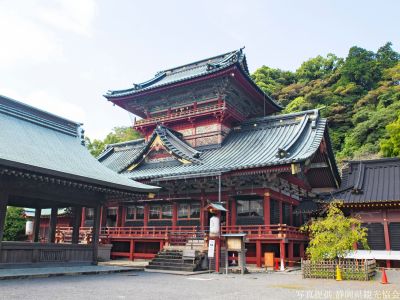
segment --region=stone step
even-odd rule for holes
[[[153,265],[149,265],[145,268],[148,269],[152,269],[167,270],[178,271],[182,271],[193,272],[194,271],[194,267],[180,266],[181,267],[173,266],[163,266]]]
[[[190,263],[186,263],[182,261],[180,262],[156,262],[152,261],[147,265],[152,266],[163,266],[180,267],[190,267],[195,268],[196,266],[196,264]]]

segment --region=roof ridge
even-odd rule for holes
[[[45,110],[40,109],[33,106],[25,103],[21,101],[16,100],[10,97],[6,96],[0,94],[0,100],[5,100],[16,104],[34,111],[48,116],[54,118],[58,119],[62,121],[82,126],[83,124],[84,123],[74,121],[60,116],[49,112]]]
[[[162,72],[166,72],[171,71],[189,66],[197,67],[198,64],[219,58],[219,57],[223,58],[222,57],[235,53],[236,53],[242,50],[242,48],[240,48],[240,49],[227,52],[223,54],[218,55],[204,59],[199,60],[194,62],[171,68],[161,71]]]
[[[249,119],[241,123],[241,125],[245,125],[250,124],[256,122],[261,122],[277,120],[282,119],[288,119],[304,115],[310,115],[310,114],[314,115],[318,117],[319,115],[319,110],[317,109],[313,109],[309,110],[286,114],[271,115],[262,117],[258,117]]]

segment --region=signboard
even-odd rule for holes
[[[208,253],[208,257],[210,258],[214,258],[215,246],[215,240],[209,240]]]

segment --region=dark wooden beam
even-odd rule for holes
[[[7,194],[3,192],[4,193],[0,193],[0,264],[2,261],[2,243],[4,232],[5,220],[6,216],[8,199],[8,195]]]
[[[34,225],[33,242],[38,242],[39,240],[40,224],[41,212],[41,208],[36,208],[35,210]]]
[[[77,206],[73,208],[73,213],[74,217],[73,222],[72,243],[74,244],[78,244],[79,242],[79,232],[81,223],[82,213],[82,208],[81,206]]]
[[[99,238],[100,228],[100,223],[101,207],[99,204],[94,210],[94,216],[93,231],[92,238],[93,254],[92,263],[96,265],[97,265],[98,253]]]
[[[58,208],[52,208],[51,211],[49,228],[48,235],[48,243],[53,243],[55,242],[55,238],[57,221],[58,212]]]

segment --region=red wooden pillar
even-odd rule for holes
[[[261,242],[262,241],[258,240],[256,242],[256,264],[258,268],[262,267],[262,257]]]
[[[391,249],[390,242],[389,232],[387,216],[387,211],[386,209],[382,212],[383,216],[384,233],[385,243],[385,247],[388,251]],[[389,268],[391,267],[391,262],[392,261],[388,260],[386,262],[386,267]]]
[[[116,221],[117,227],[122,227],[122,219],[123,211],[122,213],[123,208],[122,206],[118,206],[117,209],[117,214]]]
[[[85,212],[86,208],[84,207],[82,207],[81,222],[81,226],[79,227],[83,227],[85,226],[85,222],[86,210]]]
[[[130,241],[130,249],[129,256],[129,260],[133,261],[134,259],[134,251],[135,243],[133,239],[131,240]]]
[[[294,263],[293,250],[293,241],[290,241],[288,245],[288,258],[289,262],[288,263],[289,267],[293,267]]]
[[[107,215],[107,208],[103,206],[101,208],[101,214],[100,221],[101,227],[106,227]]]
[[[268,191],[264,193],[264,208],[263,206],[264,214],[264,223],[265,225],[269,225],[271,224],[270,215],[270,195],[269,191]]]
[[[236,224],[237,209],[236,200],[232,198],[231,201],[231,208],[230,206],[231,212],[231,226],[235,226]]]
[[[201,231],[204,231],[205,226],[208,226],[205,223],[205,214],[204,210],[205,204],[205,200],[202,196],[200,202],[200,227]]]
[[[172,207],[172,226],[173,230],[176,230],[177,223],[178,211],[178,204],[175,202],[173,202]]]
[[[146,203],[144,206],[144,227],[146,228],[148,227],[149,211],[149,204]]]
[[[227,212],[226,210],[226,215],[225,226],[226,224],[227,228],[229,228],[230,222],[230,202],[231,198],[228,196],[226,199],[226,206]]]
[[[284,241],[281,241],[280,244],[280,261],[281,271],[283,266],[284,269],[285,261],[285,255],[286,257],[285,249],[285,245]]]
[[[279,209],[279,224],[283,224],[283,204],[282,200],[280,200],[278,201]]]
[[[125,227],[126,219],[127,208],[126,206],[122,206],[121,213],[122,214],[121,217],[121,226],[124,227]]]

